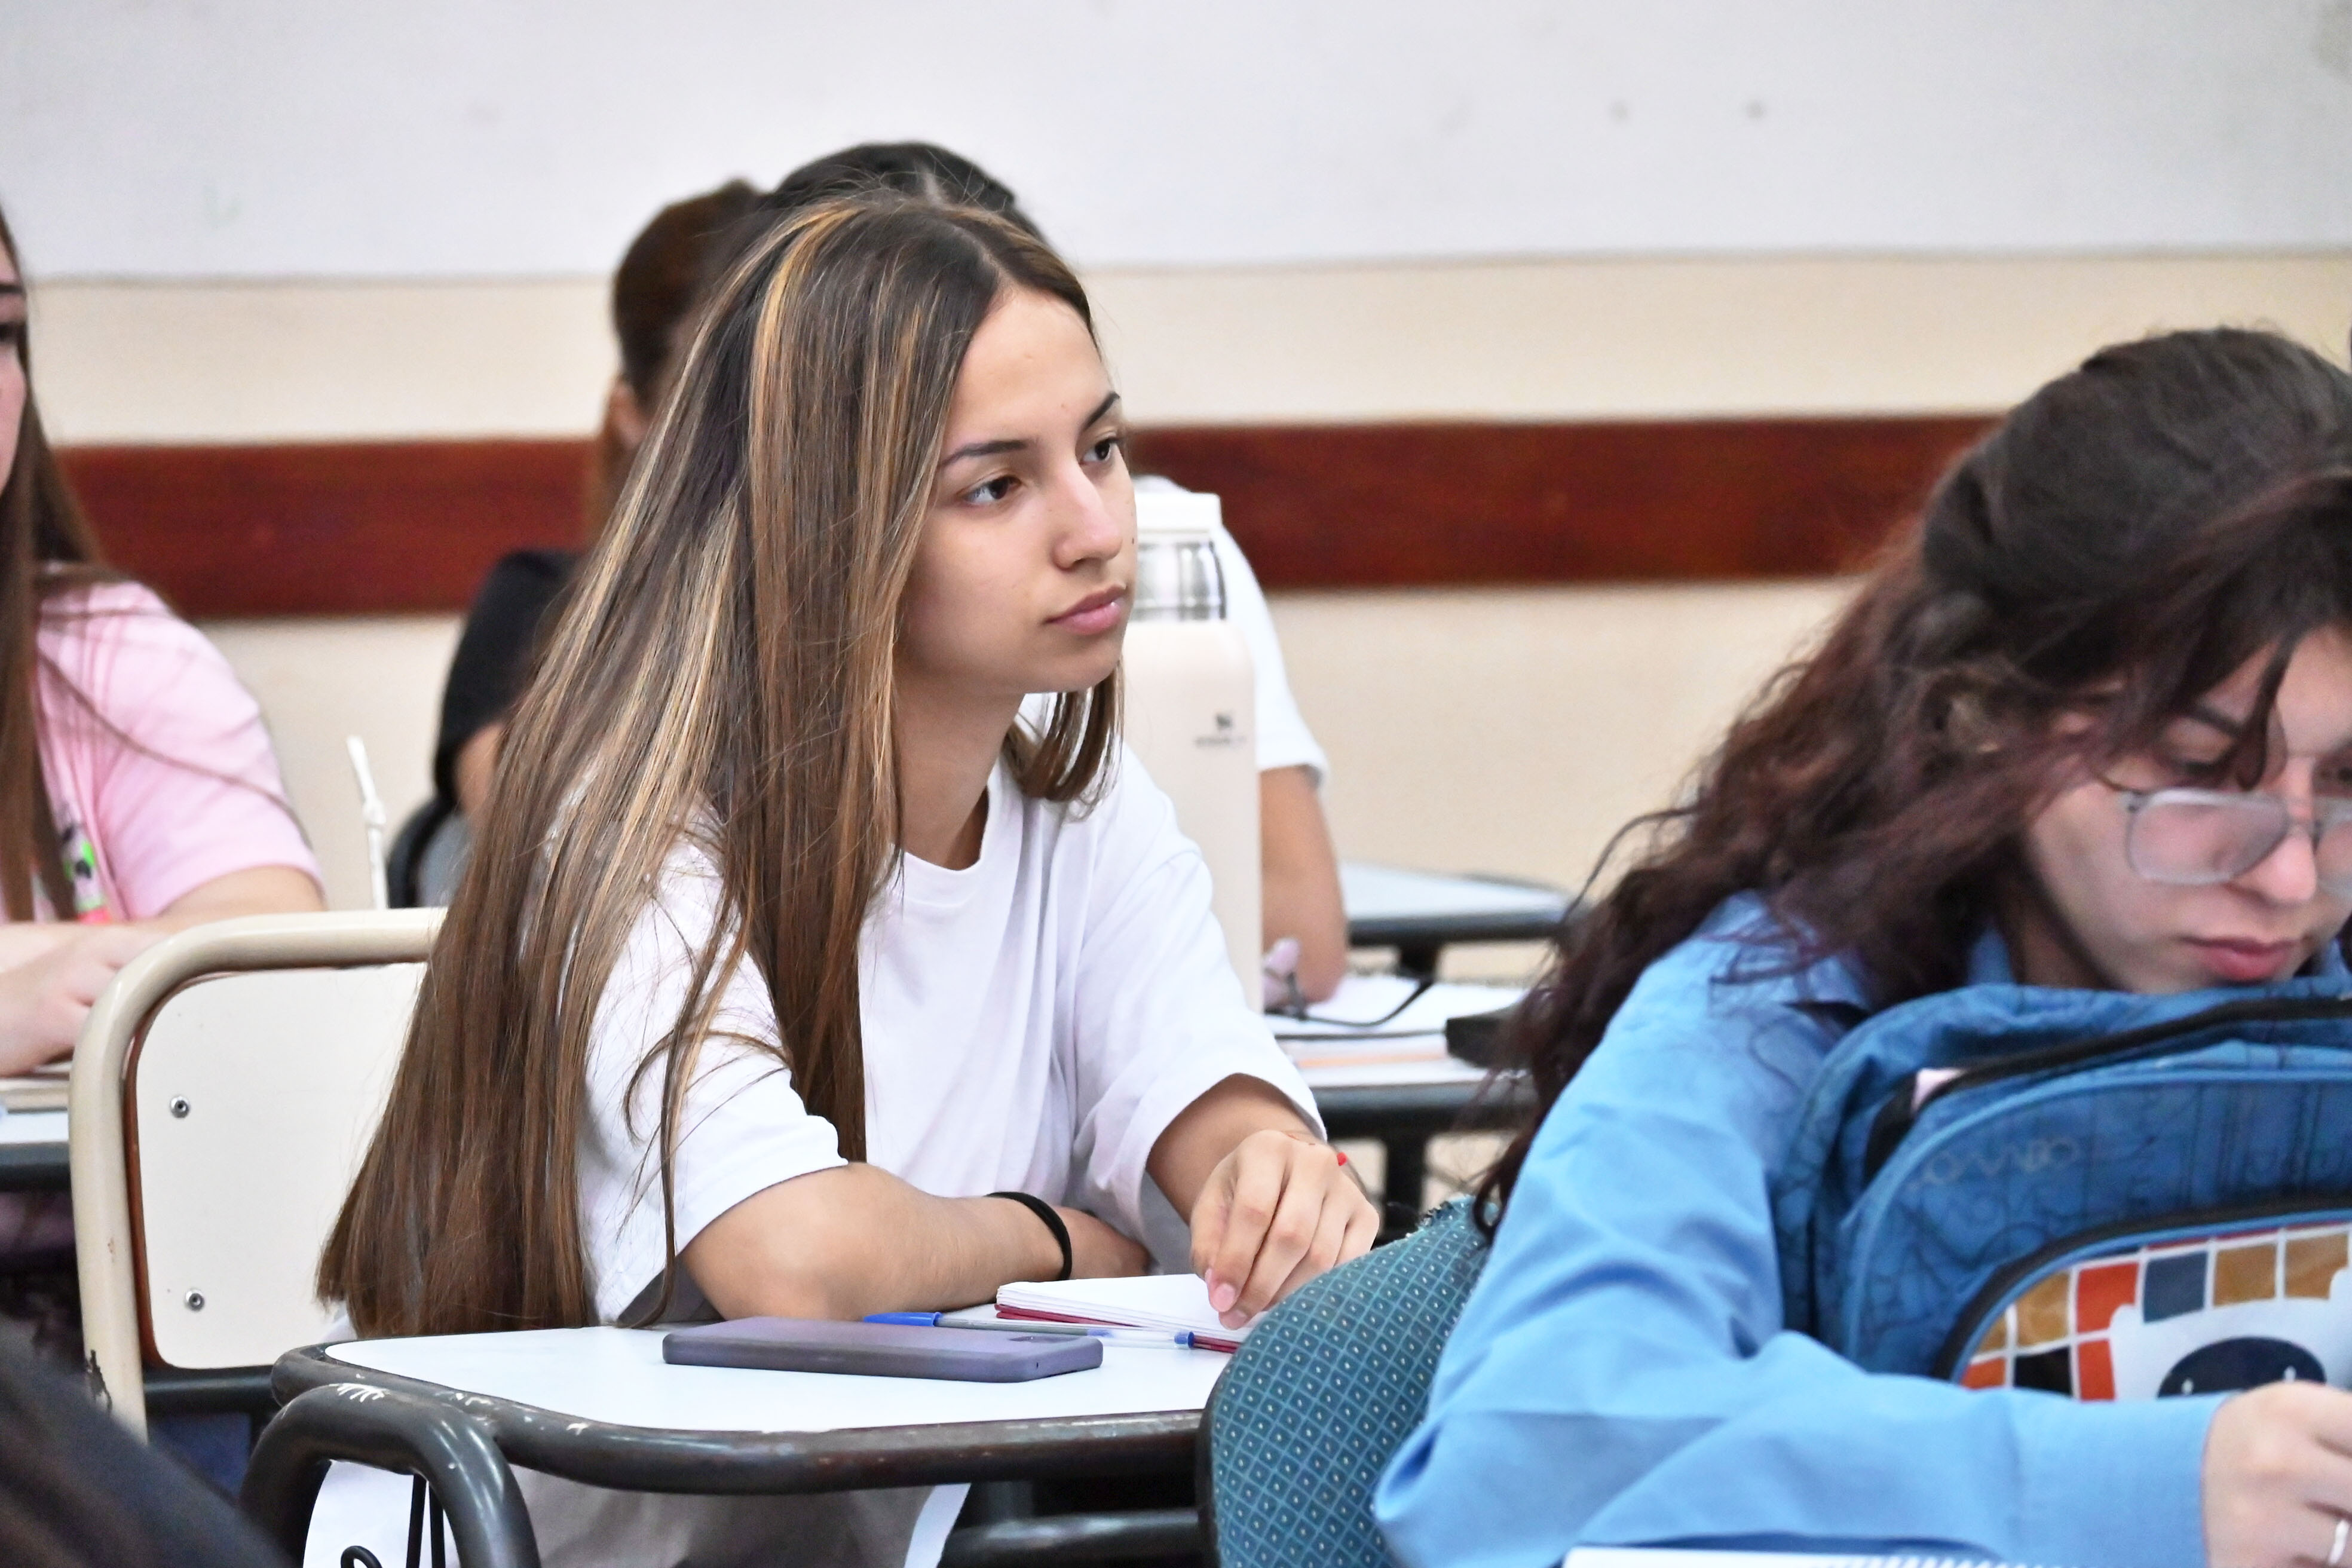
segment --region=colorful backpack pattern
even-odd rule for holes
[[[2352,1386],[2352,995],[2340,975],[2168,998],[2000,985],[1970,986],[1891,1008],[1853,1026],[1823,1062],[1772,1187],[1787,1321],[1870,1369],[2105,1399],[2221,1391],[2295,1375]]]

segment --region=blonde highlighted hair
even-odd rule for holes
[[[705,841],[722,874],[721,917],[695,957],[683,1007],[636,1069],[662,1083],[659,1178],[666,1215],[683,1096],[726,979],[748,960],[774,1005],[778,1060],[812,1111],[832,1121],[847,1159],[865,1157],[865,1084],[858,1008],[860,929],[897,865],[899,807],[892,684],[900,606],[933,489],[956,380],[971,340],[1001,294],[1020,288],[1064,301],[1092,325],[1082,287],[1045,244],[1000,217],[874,191],[791,214],[737,260],[706,303],[647,442],[509,732],[490,802],[425,979],[389,1107],[321,1260],[318,1286],[369,1336],[574,1325],[596,1321],[575,1184],[592,1026],[608,977],[684,835]],[[1042,733],[1009,732],[1005,747],[1018,785],[1031,796],[1076,802],[1099,786],[1114,745],[1117,676],[1061,698]],[[677,1276],[672,1228],[662,1300]]]

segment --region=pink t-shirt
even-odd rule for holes
[[[49,601],[39,631],[41,764],[79,908],[68,918],[135,920],[153,917],[198,887],[236,870],[284,865],[320,880],[316,860],[292,813],[258,706],[215,647],[141,584],[121,583],[100,585]]]

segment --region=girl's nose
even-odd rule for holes
[[[2318,892],[2317,855],[2306,797],[2287,833],[2271,853],[2238,879],[2241,884],[2273,904],[2294,907],[2310,901]]]
[[[1066,569],[1095,560],[1106,560],[1117,555],[1125,544],[1129,526],[1090,477],[1074,466],[1063,483],[1057,487],[1055,554],[1056,564]]]

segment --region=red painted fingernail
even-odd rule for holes
[[[1349,1158],[1344,1151],[1335,1150],[1338,1165],[1344,1167],[1349,1163]]]

